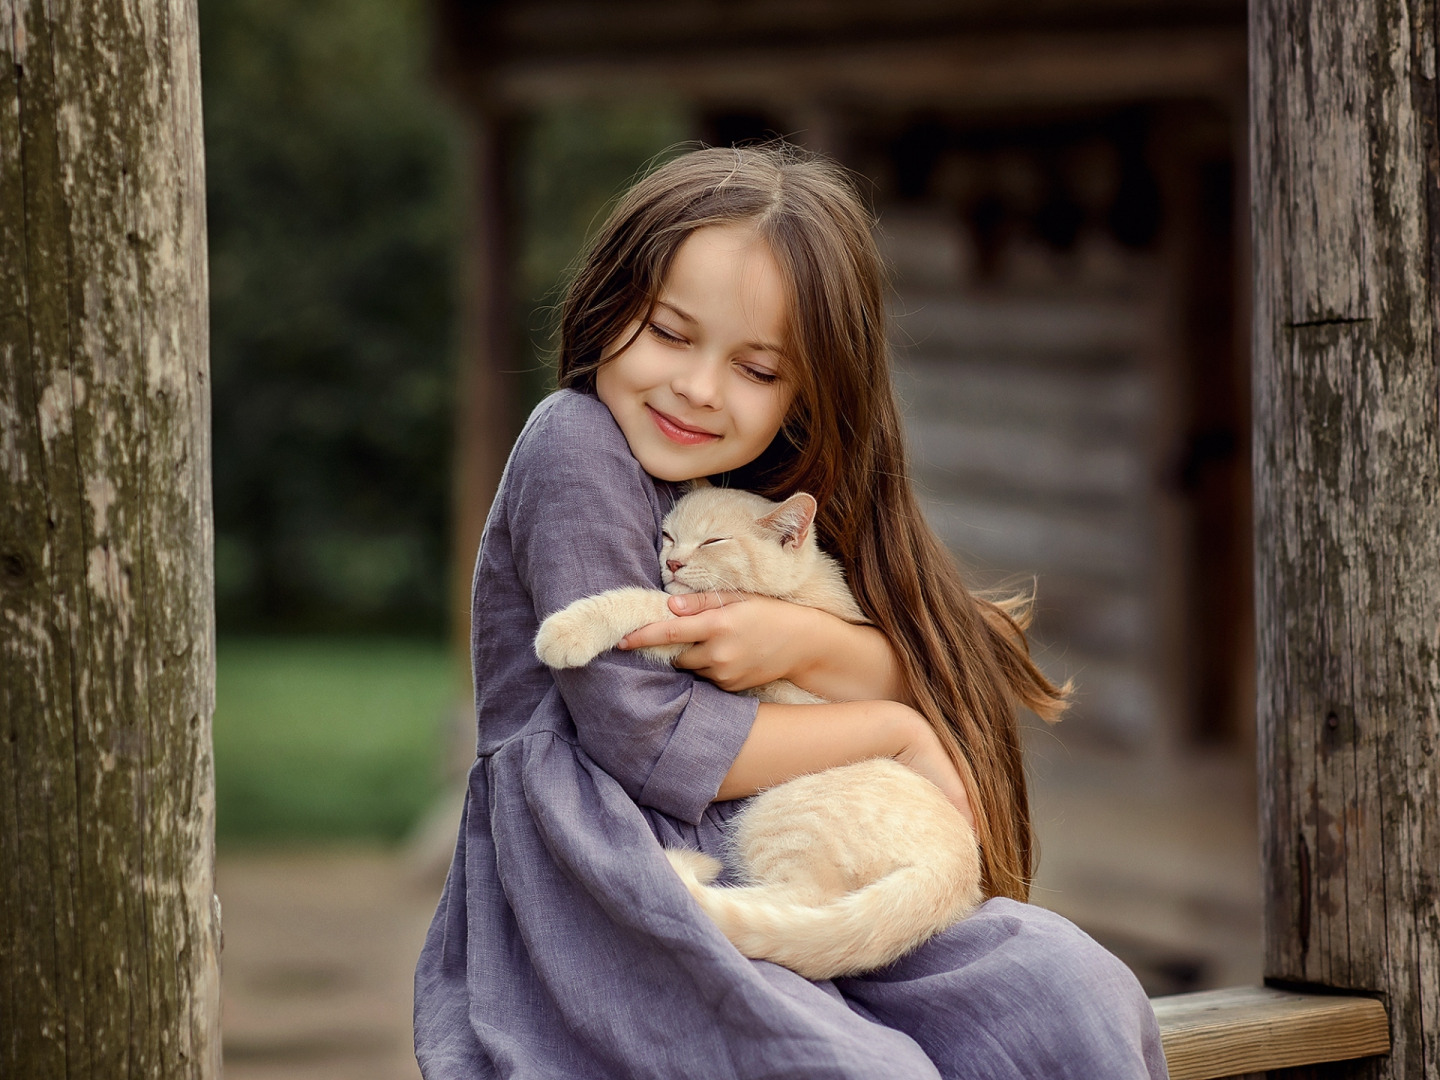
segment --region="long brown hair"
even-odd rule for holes
[[[818,499],[817,539],[841,561],[864,612],[892,642],[916,706],[937,731],[963,778],[976,816],[988,894],[1026,899],[1033,866],[1033,841],[1016,712],[1021,703],[1048,720],[1057,718],[1069,693],[1047,679],[1032,661],[1024,634],[1029,604],[1024,597],[993,599],[967,590],[954,561],[922,517],[907,471],[899,410],[892,390],[884,301],[888,281],[871,233],[873,222],[844,173],[832,163],[782,143],[756,147],[697,150],[660,166],[624,194],[583,257],[561,305],[558,385],[593,391],[596,371],[633,341],[636,323],[649,318],[676,250],[694,230],[711,225],[750,223],[767,242],[793,295],[782,361],[796,391],[783,430],[761,459],[728,479],[776,499],[802,489]]]

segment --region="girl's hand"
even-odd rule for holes
[[[783,678],[829,701],[888,700],[912,705],[898,660],[886,636],[873,626],[853,624],[814,608],[741,592],[710,592],[671,596],[668,607],[678,618],[645,626],[628,635],[619,647],[690,644],[675,665],[696,672],[729,691],[740,691]]]
[[[713,592],[672,596],[667,603],[677,618],[643,626],[625,637],[617,648],[628,649],[659,645],[689,644],[675,660],[673,665],[699,674],[727,691],[738,692],[796,674],[798,650],[794,646],[804,638],[804,626],[812,615],[823,613],[778,599],[737,592]]]

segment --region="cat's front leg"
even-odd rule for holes
[[[628,633],[650,623],[676,617],[667,606],[668,595],[658,590],[634,587],[612,590],[576,601],[544,619],[535,638],[535,652],[542,662],[553,668],[571,668],[585,665],[601,653],[613,648]],[[667,663],[680,647],[658,647],[642,650],[643,654]]]

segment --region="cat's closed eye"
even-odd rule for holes
[[[700,546],[706,546],[726,541],[732,538],[728,537],[715,537],[704,540]]]

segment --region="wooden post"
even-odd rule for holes
[[[485,522],[510,450],[518,431],[523,393],[510,278],[514,206],[508,176],[514,168],[512,149],[514,123],[479,109],[470,116],[469,149],[470,198],[465,261],[456,439],[451,584],[451,640],[458,659],[468,672],[470,652],[471,587],[474,566]],[[473,741],[473,711],[465,709],[466,742]]]
[[[0,1],[0,741],[0,1077],[219,1077],[219,920],[213,892],[213,606],[204,180],[196,9],[193,0]]]
[[[1252,186],[1256,283],[1254,321],[1259,755],[1266,893],[1266,975],[1271,982],[1341,988],[1378,995],[1389,1007],[1391,1055],[1326,1071],[1325,1076],[1415,1078],[1440,1076],[1440,540],[1440,396],[1436,312],[1440,274],[1440,149],[1437,145],[1435,7],[1420,0],[1254,0],[1251,6]]]

